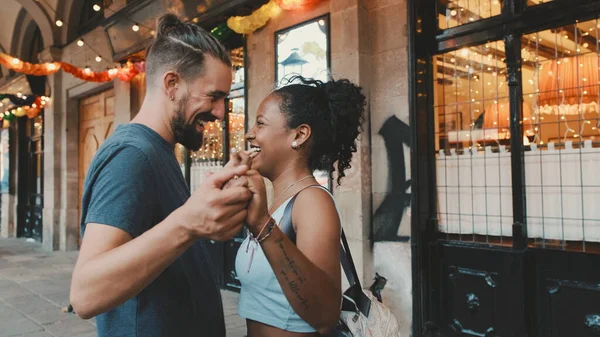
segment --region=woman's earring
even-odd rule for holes
[[[292,146],[293,149],[298,149],[299,147],[298,143],[295,141],[293,141],[291,146]]]

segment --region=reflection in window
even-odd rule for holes
[[[600,23],[598,19],[543,31],[524,36],[521,54],[523,59],[523,99],[525,104],[532,107],[532,121],[533,136],[525,154],[528,226],[529,237],[535,238],[532,243],[539,246],[588,251],[600,243],[600,209],[597,205],[600,200],[600,179],[597,173],[600,160],[600,106],[599,74],[600,48],[598,42]]]
[[[487,18],[493,17],[501,14],[503,0],[438,0],[438,20],[439,28],[444,29],[456,27],[465,24]]]
[[[508,147],[510,142],[508,88],[506,81],[505,51],[503,42],[491,42],[484,45],[467,48],[436,56],[434,60],[435,77],[434,104],[438,202],[440,231],[446,234],[448,238],[465,241],[476,241],[499,244],[509,244],[512,231],[512,200],[510,155]]]
[[[278,64],[276,72],[277,74],[277,85],[281,85],[286,84],[291,77],[298,74],[305,77],[323,80],[327,80],[329,67],[328,62],[328,18],[320,18],[295,27],[288,30],[282,31],[276,33],[277,45],[276,55]]]

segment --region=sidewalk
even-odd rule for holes
[[[95,337],[96,333],[95,319],[85,321],[70,313],[65,313],[60,309],[68,306],[70,279],[77,256],[77,252],[56,252],[50,253],[43,251],[39,243],[29,243],[20,239],[0,239],[0,337],[18,336],[23,337]],[[245,335],[245,321],[236,315],[237,293],[222,291],[223,303],[227,328],[227,337],[241,337]]]

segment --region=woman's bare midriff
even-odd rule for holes
[[[248,333],[247,337],[319,337],[318,333],[299,333],[286,331],[270,326],[266,325],[262,323],[250,320],[247,320],[247,327]]]

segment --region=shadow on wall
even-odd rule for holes
[[[410,226],[410,217],[404,215],[409,211],[411,200],[410,190],[411,180],[406,180],[407,172],[405,157],[409,154],[405,153],[404,144],[410,148],[411,130],[409,126],[394,115],[386,120],[379,132],[379,134],[383,137],[387,153],[391,183],[391,188],[389,193],[379,207],[375,212],[373,220],[373,242],[390,241],[405,242],[410,240],[410,236],[403,236],[399,235],[400,226]]]

